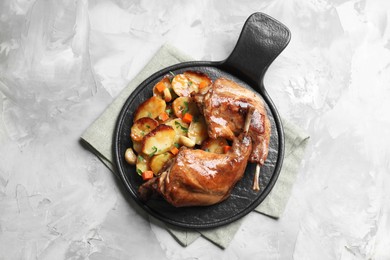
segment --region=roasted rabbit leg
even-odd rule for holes
[[[211,138],[223,137],[231,140],[243,130],[243,122],[247,113],[250,109],[254,110],[249,130],[249,134],[252,140],[252,150],[249,161],[257,164],[254,176],[253,189],[259,191],[259,180],[260,168],[264,163],[268,155],[268,151],[271,129],[271,125],[262,99],[251,91],[228,79],[221,78],[216,80],[206,94],[197,94],[193,96],[204,116],[208,126],[209,134]]]
[[[271,130],[271,125],[262,99],[251,91],[230,80],[223,78],[219,78],[214,82],[209,90],[205,95],[197,94],[193,96],[205,118],[208,128],[208,135],[212,138],[222,137],[227,139],[232,140],[243,131],[245,118],[250,108],[253,108],[254,110],[249,130],[249,134],[252,139],[252,150],[250,158],[250,162],[257,163],[263,165],[267,157]]]

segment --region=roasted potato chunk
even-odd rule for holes
[[[208,138],[208,135],[207,126],[203,117],[199,117],[197,121],[192,121],[189,127],[188,132],[188,137],[193,140],[198,145],[202,144],[202,142]]]
[[[166,102],[170,102],[172,100],[173,96],[172,94],[173,90],[172,88],[170,76],[165,76],[162,80],[157,83],[153,88],[153,95],[158,97],[162,99]]]
[[[150,161],[150,167],[153,172],[155,175],[162,169],[166,162],[173,158],[174,157],[171,153],[167,152],[161,154],[153,156]]]
[[[181,145],[185,146],[189,148],[193,148],[195,145],[195,141],[185,136],[180,136],[178,141],[179,143],[179,145]]]
[[[225,149],[224,147],[228,146],[228,143],[226,139],[221,137],[216,139],[209,138],[205,140],[202,144],[201,149],[212,153],[216,153],[221,154],[225,153],[224,150]]]
[[[131,136],[132,140],[137,141],[142,141],[142,140],[144,137],[146,135],[151,131],[157,127],[159,123],[155,120],[151,118],[147,117],[143,117],[134,122],[133,126],[131,128]]]
[[[198,108],[196,104],[192,99],[191,97],[179,97],[175,99],[172,104],[172,109],[176,117],[181,118],[182,118],[184,114],[189,113],[193,116],[195,117],[199,115],[200,115],[199,109]]]
[[[166,102],[162,99],[156,96],[153,96],[142,103],[137,109],[134,115],[134,119],[133,120],[134,122],[141,118],[145,117],[149,117],[153,119],[157,118],[160,114],[164,112],[166,108]]]
[[[134,141],[133,142],[133,149],[136,153],[140,154],[138,153],[141,153],[142,147],[142,142]]]
[[[139,175],[142,175],[143,172],[150,170],[149,162],[149,158],[146,156],[139,155],[137,156],[136,165],[136,170]]]
[[[163,124],[161,125],[160,125],[143,138],[142,145],[142,152],[147,155],[151,156],[159,154],[166,152],[174,145],[175,141],[176,133],[174,129],[170,126]]]
[[[193,88],[197,90],[195,91],[198,93],[202,93],[202,94],[207,92],[212,83],[211,79],[205,74],[200,72],[191,71],[187,71],[183,74],[194,84]]]
[[[181,120],[180,118],[176,118],[166,123],[165,124],[172,127],[174,130],[176,134],[175,139],[175,143],[177,143],[181,135],[182,136],[187,136],[189,125]]]
[[[173,79],[171,84],[174,91],[179,97],[188,97],[193,92],[198,92],[198,86],[195,84],[190,80],[183,74],[177,74]]]

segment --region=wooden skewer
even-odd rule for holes
[[[248,110],[244,126],[244,132],[248,132],[249,130],[250,124],[253,116],[254,110],[253,106],[252,108],[251,106]]]
[[[259,183],[260,169],[260,165],[259,162],[256,166],[253,182],[253,186],[252,189],[256,191],[258,191],[260,190]],[[244,127],[244,131],[247,132],[249,131],[249,129],[252,117],[253,117],[254,109],[253,107],[250,107],[248,111],[248,112],[245,123]]]
[[[259,183],[260,167],[260,166],[259,162],[256,166],[254,177],[253,183],[253,187],[252,187],[254,191],[258,191],[260,190]]]

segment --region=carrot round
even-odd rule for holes
[[[155,176],[154,175],[153,171],[144,171],[142,174],[142,179],[146,181],[147,180],[151,179]]]
[[[175,147],[170,148],[172,149],[170,150],[173,155],[177,155],[179,151],[179,149],[178,148],[174,146]]]
[[[182,119],[185,123],[191,123],[193,119],[193,116],[191,114],[188,113],[184,114],[184,115]]]
[[[157,83],[156,88],[158,91],[162,93],[165,89],[166,87],[164,83],[160,81],[160,82]]]
[[[199,89],[202,89],[208,86],[210,84],[206,81],[205,80],[201,81],[199,85]]]
[[[164,112],[159,115],[159,119],[162,121],[167,121],[165,120],[169,119],[169,115],[165,112]]]

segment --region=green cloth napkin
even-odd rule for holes
[[[88,146],[108,168],[116,174],[113,164],[112,141],[117,117],[125,102],[135,88],[152,74],[165,67],[179,63],[192,60],[192,59],[171,46],[165,44],[143,69],[129,84],[95,122],[82,134],[81,138]],[[277,182],[271,192],[266,198],[255,210],[255,211],[266,215],[276,219],[280,217],[287,203],[306,146],[308,141],[309,136],[303,131],[296,126],[283,120],[285,135],[285,157],[282,169]],[[217,228],[206,230],[200,230],[196,231],[184,229],[169,225],[166,225],[155,219],[150,217],[151,222],[165,226],[170,233],[181,245],[186,246],[190,244],[198,238],[202,236],[222,248],[226,248],[229,244],[238,230],[244,218],[227,225]]]

